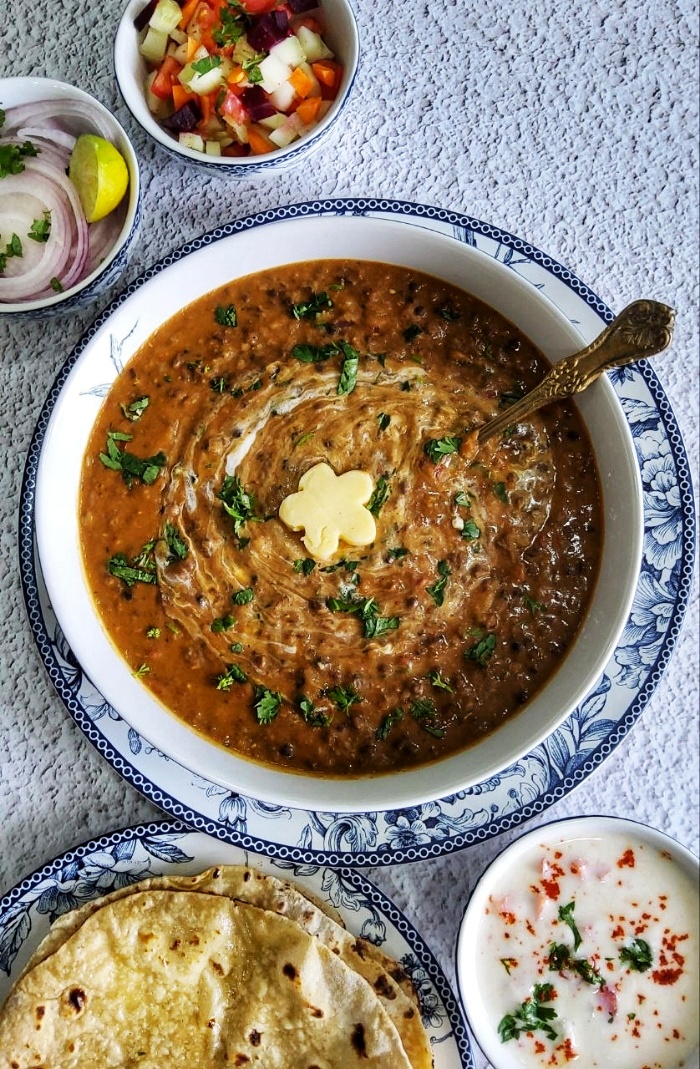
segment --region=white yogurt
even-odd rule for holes
[[[481,879],[467,908],[460,936],[457,961],[461,993],[473,1031],[485,1054],[498,1069],[575,1066],[579,1069],[670,1069],[698,1066],[699,974],[699,908],[697,860],[667,837],[632,822],[610,818],[585,818],[548,825],[518,840],[496,860]]]

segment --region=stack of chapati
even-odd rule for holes
[[[196,877],[154,877],[89,903],[58,919],[15,985],[0,1013],[0,1069],[211,1069],[234,1066],[279,1069],[429,1069],[434,1064],[413,988],[400,966],[345,929],[339,916],[289,883],[243,866],[215,867]]]

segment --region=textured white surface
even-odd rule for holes
[[[112,107],[133,138],[142,163],[144,223],[125,282],[170,250],[227,220],[262,209],[327,195],[383,196],[429,203],[464,212],[518,234],[572,269],[614,310],[642,295],[666,301],[678,310],[675,347],[655,366],[682,429],[694,476],[698,469],[698,170],[697,8],[688,0],[572,3],[483,0],[476,9],[460,0],[438,0],[415,5],[354,0],[362,41],[361,70],[345,120],[329,145],[309,166],[286,175],[233,184],[188,170],[147,142],[120,101],[112,75],[111,42],[120,13],[120,4],[76,5],[58,0],[46,25],[41,10],[18,4],[2,31],[3,75],[42,74],[75,82]],[[108,295],[91,311],[56,321],[20,325],[0,320],[0,421],[5,462],[0,473],[1,549],[0,894],[41,862],[85,839],[158,814],[106,764],[75,727],[47,679],[26,621],[17,565],[17,510],[24,460],[36,418],[55,375],[85,327],[108,302]],[[614,813],[649,822],[698,852],[698,612],[695,594],[678,647],[657,692],[631,734],[600,769],[540,819],[580,813]],[[466,894],[483,867],[511,836],[507,835],[440,860],[369,873],[418,926],[452,979],[455,938]]]

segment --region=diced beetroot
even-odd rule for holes
[[[251,122],[258,122],[263,119],[275,114],[277,110],[271,102],[267,94],[260,85],[255,84],[245,89],[241,96],[241,98],[249,114]]]
[[[318,0],[286,0],[286,4],[294,14],[300,14],[316,8],[319,6]]]
[[[286,11],[279,9],[264,14],[254,21],[247,32],[247,39],[250,46],[258,52],[269,52],[273,47],[287,36],[289,32],[289,17]]]
[[[157,5],[158,0],[148,0],[148,1],[142,10],[138,13],[134,19],[134,26],[139,32],[145,29]]]
[[[202,117],[202,111],[200,105],[195,99],[184,104],[169,117],[163,121],[162,125],[172,131],[178,133],[185,132],[189,132],[195,129]]]

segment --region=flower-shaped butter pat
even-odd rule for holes
[[[360,470],[350,471],[338,476],[327,463],[319,463],[307,471],[299,481],[299,490],[283,499],[279,509],[279,518],[292,530],[305,532],[302,540],[311,556],[319,560],[329,560],[337,550],[341,539],[352,546],[367,546],[376,538],[376,523],[371,513],[365,506],[373,492],[373,481],[369,474]]]

